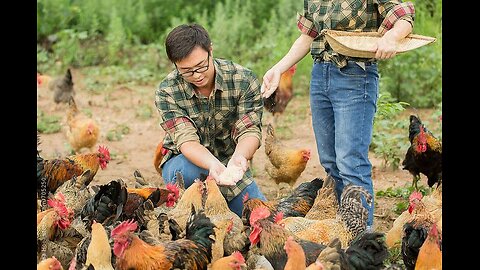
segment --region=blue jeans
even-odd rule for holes
[[[315,62],[312,69],[310,91],[310,102],[312,114],[312,123],[321,164],[325,169],[326,173],[331,175],[336,181],[336,192],[339,199],[344,186],[350,184],[358,185],[363,187],[374,196],[371,175],[371,164],[368,158],[369,146],[371,142],[373,126],[373,121],[377,106],[378,92],[378,72],[376,63],[367,64],[364,69],[356,62],[348,61],[348,65],[340,69],[333,62]],[[367,226],[373,226],[373,201],[369,207],[363,198],[363,202],[369,211]]]
[[[200,178],[201,173],[208,175],[208,170],[200,168],[189,161],[183,154],[179,154],[169,159],[162,167],[162,176],[165,183],[176,183],[176,173],[179,172],[182,174],[186,188],[193,184],[194,180]],[[248,192],[250,198],[258,198],[264,201],[266,201],[265,197],[259,189],[254,180],[253,182],[244,189],[240,194],[235,197],[229,202],[227,202],[229,209],[235,213],[240,217],[242,216],[243,204],[243,196]]]

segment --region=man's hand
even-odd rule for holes
[[[224,172],[226,168],[221,162],[217,160],[217,161],[209,166],[209,175],[213,177],[217,183],[219,183],[218,182],[220,178],[219,176]]]
[[[245,157],[241,155],[236,155],[234,154],[229,161],[227,165],[227,167],[234,166],[242,168],[243,172],[245,172],[248,168],[248,163]]]
[[[248,167],[247,165],[247,161],[245,157],[239,154],[234,154],[229,161],[225,170],[223,170],[219,175],[218,173],[218,177],[214,177],[218,185],[225,185],[229,186],[236,185],[237,182],[241,180]]]
[[[276,90],[278,86],[280,81],[281,73],[278,69],[273,68],[269,70],[268,70],[263,77],[263,81],[261,87],[262,98],[267,98]]]
[[[396,54],[397,47],[397,43],[395,39],[392,37],[384,35],[379,39],[375,45],[374,49],[371,51],[376,51],[375,58],[378,59],[386,59],[394,57]]]

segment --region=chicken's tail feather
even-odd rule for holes
[[[374,232],[364,232],[354,239],[348,248],[346,249],[347,259],[351,269],[383,269],[385,259],[388,257],[388,249],[385,243],[384,237],[384,233]]]
[[[199,209],[197,213],[192,203],[191,213],[186,225],[186,238],[189,239],[202,246],[207,250],[208,256],[211,260],[212,255],[211,252],[212,245],[215,240],[211,236],[215,237],[214,224],[210,220],[205,214],[203,209]]]

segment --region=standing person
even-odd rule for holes
[[[363,186],[373,195],[373,185],[371,177],[371,164],[368,158],[369,146],[371,142],[374,116],[377,108],[378,90],[378,81],[377,60],[395,57],[397,42],[412,32],[415,13],[413,3],[396,0],[354,0],[314,1],[304,0],[304,15],[298,15],[297,26],[301,33],[285,56],[269,70],[265,73],[261,89],[263,97],[268,97],[276,90],[281,73],[299,61],[309,52],[314,60],[311,76],[310,89],[310,102],[312,114],[312,123],[316,140],[320,161],[327,174],[331,174],[336,181],[336,191],[339,199],[344,186],[350,184]],[[375,48],[370,49],[376,53],[373,59],[348,57],[332,50],[321,31],[324,29],[371,32],[377,31],[383,35],[378,41]],[[366,205],[369,211],[367,230],[373,226],[373,200],[371,206]]]
[[[198,24],[176,26],[167,36],[165,42],[167,57],[176,66],[160,84],[155,93],[155,103],[161,116],[160,124],[166,133],[163,142],[163,149],[164,156],[160,164],[165,183],[176,182],[176,172],[181,172],[187,188],[202,174],[211,175],[217,182],[231,210],[241,217],[243,206],[243,196],[248,192],[250,198],[266,199],[258,187],[247,164],[262,143],[261,122],[263,111],[263,101],[261,97],[260,84],[255,74],[250,70],[229,60],[214,58],[212,44],[207,31]],[[236,185],[226,185],[220,181],[219,176],[227,166],[241,167],[243,171],[243,178],[237,180]]]

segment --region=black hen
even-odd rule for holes
[[[410,115],[409,134],[409,140],[411,144],[402,163],[404,170],[408,170],[413,176],[413,185],[418,191],[417,183],[420,178],[420,173],[424,174],[427,178],[429,187],[431,187],[435,184],[440,185],[442,178],[442,146],[441,141],[434,137],[432,133],[422,123],[418,117],[414,115]]]
[[[316,260],[322,263],[326,269],[383,269],[385,260],[388,256],[388,249],[384,241],[384,235],[381,233],[371,232],[367,232],[360,235],[352,241],[351,245],[345,250],[342,249],[340,239],[336,238],[330,242],[326,248],[321,252]]]
[[[403,231],[404,229],[404,234],[402,238],[402,243],[401,248],[402,258],[407,270],[414,270],[416,262],[420,248],[423,244],[428,235],[428,228],[425,226],[415,226],[414,222],[409,222],[404,225]]]
[[[68,103],[70,100],[75,94],[74,90],[74,86],[70,69],[67,69],[66,74],[62,77],[56,79],[49,84],[50,89],[54,91],[54,99],[55,103]]]
[[[286,197],[279,200],[277,208],[277,212],[283,212],[284,217],[304,217],[313,204],[317,195],[318,190],[323,186],[323,180],[319,178],[316,178],[308,182],[301,183],[298,187],[293,190],[292,194]]]
[[[382,269],[384,266],[384,261],[389,255],[387,247],[384,240],[384,234],[376,232],[365,232],[352,241],[352,242],[345,252],[347,255],[347,260],[349,267],[348,269]]]
[[[81,217],[87,228],[91,228],[93,220],[105,226],[103,227],[110,225],[119,218],[123,211],[123,208],[127,200],[127,191],[126,186],[122,179],[113,180],[106,184],[100,186],[99,189],[93,197],[87,201],[81,212]]]

